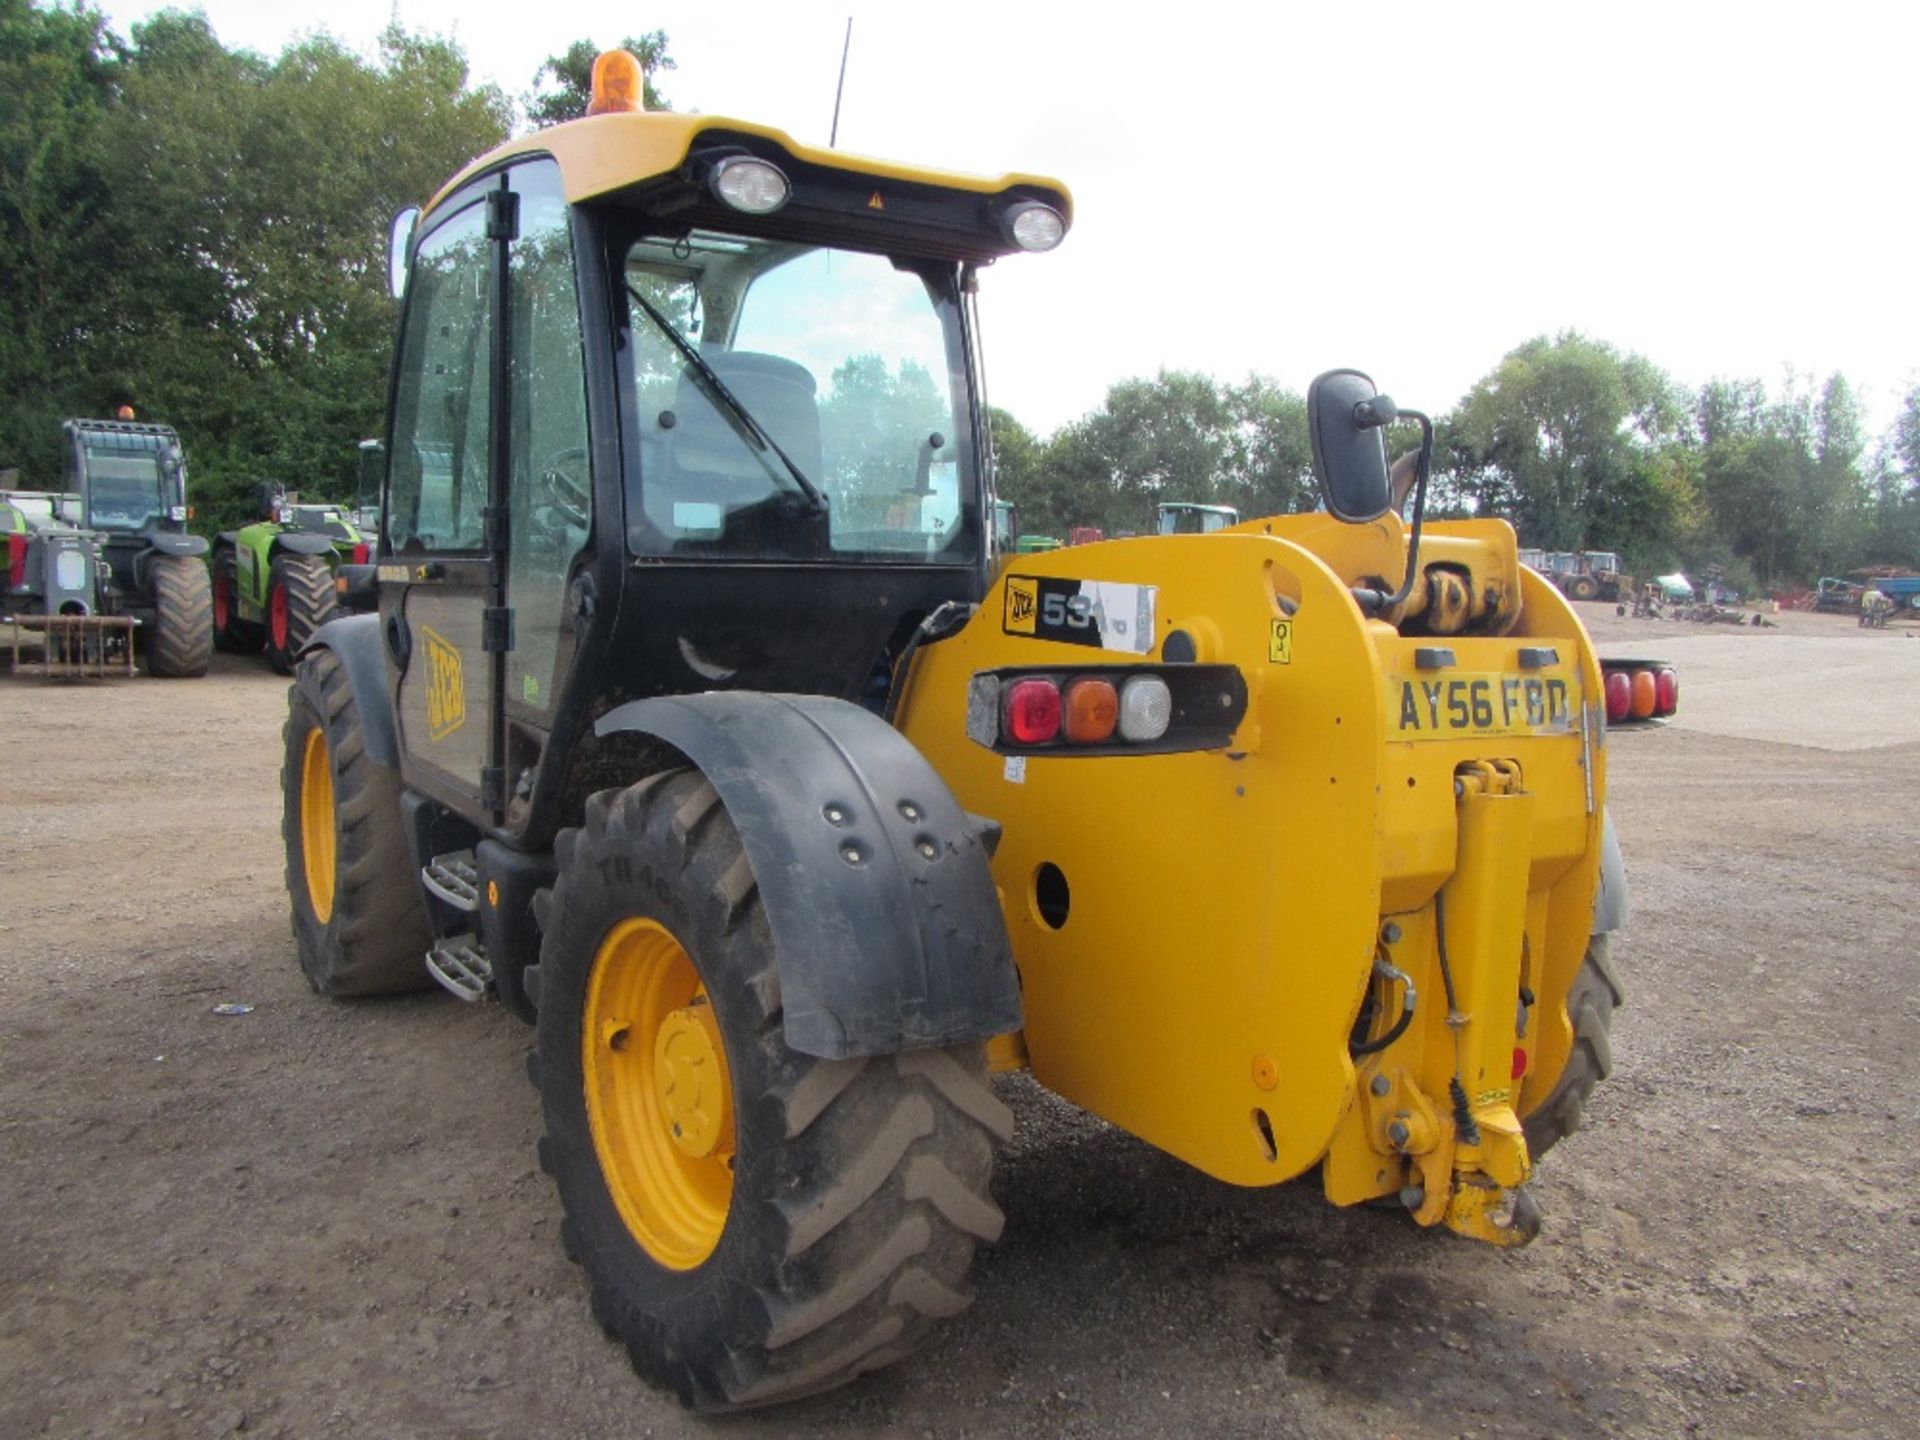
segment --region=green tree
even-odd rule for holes
[[[309,494],[343,498],[353,490],[356,440],[378,431],[394,320],[385,280],[388,221],[401,204],[426,200],[455,169],[505,138],[510,107],[497,88],[468,89],[465,57],[449,42],[389,29],[372,66],[324,35],[297,42],[275,59],[223,47],[202,15],[164,12],[134,29],[113,112],[103,124],[103,171],[116,201],[101,227],[112,259],[99,278],[110,314],[89,340],[97,373],[112,377],[111,393],[74,398],[74,409],[94,410],[120,396],[138,404],[144,417],[174,422],[187,444],[203,523],[231,523],[248,515],[254,479],[270,477]]]
[[[1512,352],[1466,396],[1449,429],[1450,489],[1479,513],[1500,515],[1513,521],[1525,544],[1548,549],[1611,549],[1634,553],[1653,542],[1665,522],[1654,462],[1662,447],[1678,442],[1686,411],[1672,382],[1647,360],[1570,332],[1551,339],[1537,337]]]
[[[105,319],[99,289],[109,264],[94,242],[115,197],[101,169],[101,128],[114,102],[123,53],[99,12],[84,7],[42,8],[26,0],[0,0],[0,198],[0,433],[0,468],[19,468],[25,485],[58,483],[57,425],[72,390],[83,383],[94,363],[89,342]]]
[[[526,99],[527,117],[535,129],[585,116],[591,96],[591,78],[593,63],[602,50],[590,40],[584,39],[573,42],[563,53],[548,58],[534,75],[534,88]],[[632,53],[640,61],[643,79],[643,99],[647,110],[669,110],[671,105],[654,85],[656,73],[676,69],[676,62],[667,54],[668,40],[664,31],[656,30],[647,34],[622,40],[620,47]]]

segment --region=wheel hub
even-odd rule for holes
[[[667,1014],[656,1033],[655,1078],[663,1113],[673,1141],[681,1151],[695,1158],[706,1158],[718,1148],[732,1149],[732,1137],[724,1132],[730,1128],[731,1106],[725,1069],[720,1062],[720,1041],[711,1006],[700,996],[694,1003]]]

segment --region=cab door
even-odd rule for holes
[[[438,212],[413,259],[395,379],[388,449],[387,553],[381,571],[382,629],[395,679],[403,774],[408,784],[481,823],[503,823],[512,798],[530,785],[572,649],[565,589],[592,526],[582,352],[568,212],[553,162],[536,158],[478,183]]]

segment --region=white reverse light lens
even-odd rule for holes
[[[55,557],[55,583],[61,590],[76,591],[85,589],[88,576],[88,558],[81,550],[63,549]]]
[[[769,214],[781,208],[790,196],[790,186],[784,174],[769,162],[752,158],[734,157],[720,161],[712,177],[712,188],[720,199],[737,210],[756,215]]]
[[[1063,217],[1048,206],[1034,202],[1015,207],[1007,216],[1006,230],[1009,237],[1019,248],[1031,252],[1044,252],[1056,247],[1064,237],[1066,227]]]
[[[1164,736],[1170,724],[1172,709],[1171,692],[1165,681],[1156,676],[1137,676],[1127,680],[1120,690],[1118,729],[1125,740],[1137,743],[1157,741]]]

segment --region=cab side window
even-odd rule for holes
[[[412,271],[394,415],[389,543],[399,552],[480,550],[484,543],[483,512],[488,496],[488,431],[491,248],[485,234],[485,204],[473,203],[437,227],[423,240]]]

